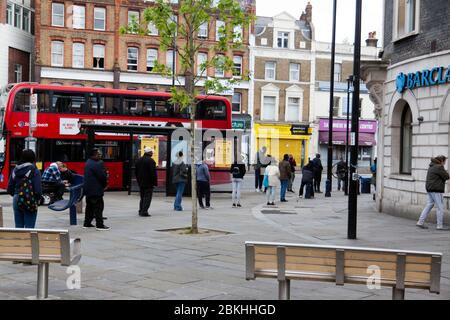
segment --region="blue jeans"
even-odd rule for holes
[[[37,212],[30,212],[23,210],[18,207],[18,195],[16,194],[13,198],[13,207],[15,223],[15,227],[18,228],[35,228],[35,226],[37,218]]]
[[[289,180],[287,179],[285,180],[281,180],[280,179],[281,183],[280,200],[283,201],[285,200],[285,197],[288,185]]]
[[[177,183],[176,184],[176,195],[174,205],[174,209],[178,211],[179,211],[183,210],[182,205],[181,207],[183,193],[185,188],[186,182],[179,182]]]

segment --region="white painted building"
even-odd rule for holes
[[[11,0],[3,1],[0,1],[0,9],[2,12],[0,18],[0,87],[3,87],[9,83],[24,82],[33,80],[32,71],[32,58],[34,46],[34,28],[32,24],[33,20],[34,11],[31,0]]]

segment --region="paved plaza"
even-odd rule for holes
[[[66,268],[59,265],[50,265],[49,295],[62,299],[210,299],[215,300],[240,299],[278,299],[277,281],[273,279],[245,280],[245,259],[244,242],[248,240],[317,244],[361,246],[443,252],[443,260],[440,296],[421,290],[406,290],[406,299],[450,299],[450,232],[437,231],[432,227],[427,230],[415,228],[415,221],[377,213],[372,195],[364,194],[359,197],[358,224],[358,241],[347,240],[347,198],[340,192],[334,192],[332,198],[325,198],[323,194],[318,194],[315,199],[297,201],[297,197],[289,193],[288,202],[273,209],[266,208],[264,195],[253,191],[249,174],[243,196],[243,208],[237,209],[231,208],[230,194],[212,194],[212,211],[199,210],[199,224],[201,228],[225,231],[230,234],[196,236],[175,234],[158,231],[191,226],[191,202],[189,198],[184,199],[184,212],[173,212],[173,199],[157,193],[151,207],[152,218],[142,218],[137,216],[138,194],[128,196],[126,192],[110,192],[105,197],[105,214],[108,218],[106,224],[112,228],[108,233],[82,229],[83,214],[78,216],[78,226],[69,227],[68,213],[53,212],[42,206],[39,211],[37,228],[69,229],[72,237],[80,237],[82,242],[81,277],[81,290],[69,290],[66,285]],[[391,289],[372,290],[360,285],[346,285],[340,288],[331,283],[323,283],[292,281],[291,299],[391,299]],[[23,299],[35,295],[37,273],[36,266],[15,265],[5,262],[0,262],[0,299]],[[3,209],[6,227],[13,227],[13,219],[10,196],[2,195],[0,199]]]

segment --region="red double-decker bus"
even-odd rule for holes
[[[70,169],[78,173],[83,173],[87,150],[87,135],[81,124],[92,124],[118,126],[190,127],[190,119],[189,110],[183,109],[170,103],[171,94],[162,92],[151,92],[94,88],[40,85],[40,84],[21,83],[12,86],[7,90],[3,90],[0,105],[1,138],[0,143],[0,165],[1,169],[0,189],[6,189],[8,178],[12,169],[19,160],[21,152],[25,147],[25,138],[29,136],[29,112],[32,92],[37,98],[37,123],[32,135],[36,140],[37,167],[43,170],[51,163],[57,161],[64,161]],[[158,179],[162,182],[166,180],[167,154],[167,137],[136,137],[132,143],[125,134],[99,133],[95,135],[95,146],[101,150],[109,176],[108,185],[110,189],[127,189],[129,185],[131,171],[129,167],[130,163],[125,150],[132,150],[134,158],[138,157],[144,141],[151,143],[155,153],[154,157],[158,165]],[[196,118],[201,123],[201,127],[206,129],[211,128],[222,130],[231,129],[231,104],[226,98],[218,96],[199,96]],[[224,183],[229,175],[218,172],[212,175],[212,183]],[[218,166],[211,162],[213,168]]]

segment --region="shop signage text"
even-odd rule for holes
[[[401,73],[397,76],[396,83],[397,90],[400,94],[407,89],[411,90],[422,87],[437,85],[443,84],[450,83],[450,66],[446,68],[442,67],[436,67],[430,70],[417,71],[416,73],[411,73],[407,74]]]
[[[309,125],[292,125],[290,130],[292,135],[310,135],[311,133],[309,129]]]

